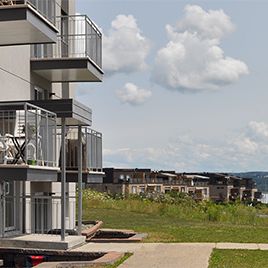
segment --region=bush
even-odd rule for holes
[[[248,206],[239,202],[218,204],[208,201],[196,202],[191,197],[184,193],[170,192],[166,194],[156,193],[143,193],[139,195],[130,194],[129,196],[125,197],[121,195],[117,195],[111,196],[106,193],[101,193],[86,188],[83,193],[83,202],[85,211],[89,207],[112,209],[149,214],[153,214],[170,217],[177,219],[206,222],[218,222],[234,224],[249,224],[253,225],[261,223],[263,219],[259,218],[258,214],[263,213],[268,214],[268,207],[259,205],[258,207]]]

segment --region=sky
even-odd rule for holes
[[[86,14],[96,23],[103,33],[103,68],[105,73],[103,82],[78,84],[77,99],[93,109],[93,128],[103,133],[103,149],[104,167],[134,167],[182,171],[222,171],[226,172],[268,170],[268,111],[267,107],[268,95],[267,55],[268,41],[267,27],[268,23],[268,1],[214,1],[128,0],[121,1],[107,0],[77,0],[77,13]]]

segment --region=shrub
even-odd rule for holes
[[[189,196],[183,193],[171,192],[166,194],[156,193],[143,193],[139,195],[130,194],[129,196],[125,197],[121,195],[117,195],[111,196],[105,193],[101,193],[89,189],[83,190],[83,202],[85,211],[89,207],[122,210],[148,214],[153,214],[170,217],[177,219],[206,222],[219,222],[233,224],[249,224],[254,225],[262,223],[264,219],[259,218],[258,214],[264,213],[268,214],[268,210],[267,206],[260,206],[256,207],[248,206],[239,202],[217,204],[213,202],[209,201],[196,202]]]

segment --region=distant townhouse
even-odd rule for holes
[[[173,191],[189,194],[195,201],[210,200],[217,202],[232,201],[238,200],[247,201],[261,200],[261,193],[256,188],[255,182],[251,179],[246,179],[222,173],[177,173],[174,171],[153,171],[150,169],[143,169],[137,168],[133,169],[129,168],[104,168],[105,176],[102,183],[88,183],[87,186],[98,191],[105,192],[112,194],[121,194],[125,195],[132,194],[138,194],[148,192],[166,193]]]
[[[112,194],[138,194],[148,192],[166,193],[171,191],[175,191],[190,194],[194,199],[199,200],[209,199],[208,177],[197,175],[191,175],[179,174],[174,171],[153,171],[150,169],[143,169],[137,168],[133,169],[121,168],[104,168],[105,177],[103,179],[103,183],[87,183],[87,186],[98,191],[105,192]]]
[[[258,201],[261,197],[261,193],[257,190],[255,182],[251,179],[247,179],[227,174],[219,173],[205,173],[205,175],[209,177],[209,187],[210,197],[209,195],[210,200],[218,202],[239,200],[244,201],[254,201],[254,200]]]
[[[151,169],[147,169],[115,168],[104,168],[103,171],[105,175],[103,179],[103,183],[87,183],[87,187],[94,189],[101,192],[106,192],[110,194],[128,194],[130,193],[137,194],[145,192],[150,188],[150,186],[154,185],[153,191],[159,191],[160,184],[155,183],[155,180],[151,179],[150,175],[151,173]]]
[[[186,192],[196,200],[200,200],[198,201],[204,200],[208,200],[210,191],[209,190],[209,182],[210,178],[208,176],[197,174],[189,174],[185,173],[181,175],[188,179],[187,191]]]

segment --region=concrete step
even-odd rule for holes
[[[66,237],[65,241],[61,241],[61,237],[58,235],[51,235],[43,234],[45,235],[37,234],[30,234],[28,235],[24,235],[7,238],[4,238],[0,239],[1,243],[1,247],[16,248],[32,248],[41,249],[62,250],[66,250],[80,246],[82,246],[85,242],[86,237],[84,236],[66,236]]]

